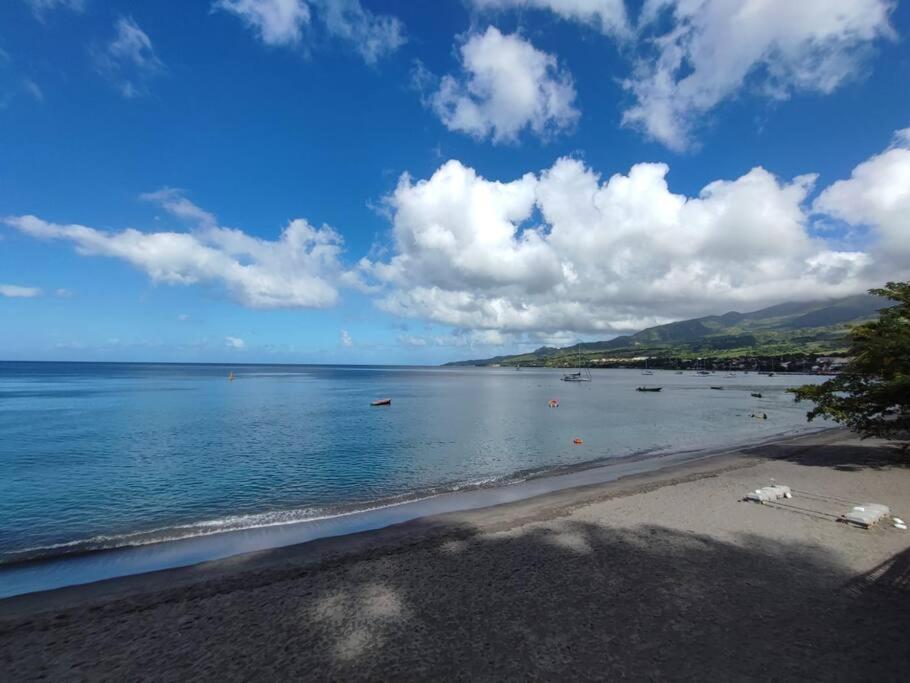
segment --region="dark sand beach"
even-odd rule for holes
[[[907,680],[910,676],[910,535],[887,524],[867,531],[836,523],[830,515],[849,510],[851,502],[881,502],[910,519],[910,470],[895,447],[833,430],[725,454],[605,484],[567,490],[512,504],[418,520],[382,530],[231,558],[211,563],[0,601],[0,679],[243,680],[302,679],[526,679]],[[796,489],[788,509],[739,502],[745,493],[773,479]]]

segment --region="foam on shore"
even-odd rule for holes
[[[240,516],[177,527],[155,531],[57,545],[51,557],[41,554],[47,549],[35,549],[20,562],[0,566],[0,599],[19,595],[173,568],[183,567],[242,554],[300,544],[315,540],[377,529],[433,515],[470,510],[513,502],[565,489],[608,482],[735,449],[732,445],[723,449],[642,455],[578,465],[567,469],[525,473],[505,480],[464,483],[443,492],[434,492],[414,498],[392,499],[351,511],[313,516],[308,510]],[[788,435],[778,435],[764,443],[782,439]]]

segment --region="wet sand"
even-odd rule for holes
[[[234,557],[201,565],[0,600],[0,680],[109,678],[169,680],[202,679],[454,679],[601,678],[907,680],[910,674],[910,536],[887,525],[865,531],[834,522],[832,517],[857,502],[883,502],[905,519],[910,518],[910,469],[897,450],[882,442],[861,441],[841,431],[831,431],[721,455],[604,484],[566,490],[506,505],[416,520],[382,530]],[[787,509],[740,502],[743,494],[774,479],[797,490]]]

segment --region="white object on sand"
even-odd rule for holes
[[[849,512],[843,515],[842,519],[847,522],[866,528],[868,528],[890,514],[890,509],[885,505],[874,503],[866,503],[861,506],[856,506]]]
[[[791,488],[787,486],[774,484],[770,486],[763,487],[747,494],[745,499],[761,503],[779,500],[780,498],[792,498]]]
[[[894,527],[900,530],[907,530],[907,526],[905,524],[901,523],[900,524],[896,523],[895,522]]]
[[[904,521],[900,518],[896,517],[892,517],[892,519],[895,523],[900,524],[905,524]]]

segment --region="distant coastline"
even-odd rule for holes
[[[848,335],[850,327],[876,318],[879,310],[890,303],[885,299],[868,294],[833,300],[786,303],[747,313],[732,312],[661,325],[605,341],[583,342],[560,348],[543,346],[530,353],[496,356],[492,358],[454,361],[445,365],[458,366],[575,367],[639,368],[648,363],[650,368],[687,369],[696,368],[760,371],[789,371],[810,372],[820,364],[822,372],[830,372],[832,363],[818,360],[843,356],[849,346]]]

